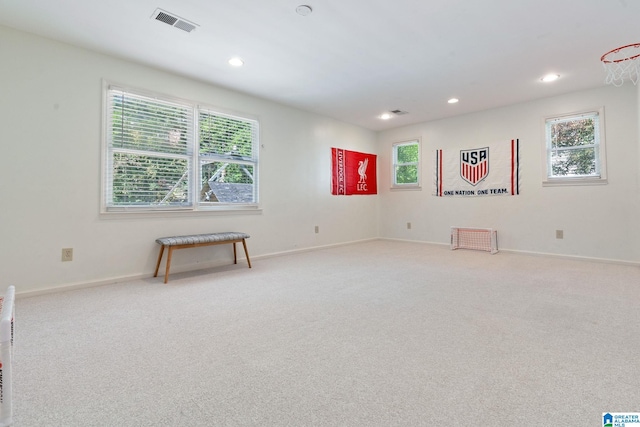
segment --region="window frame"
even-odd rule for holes
[[[547,116],[543,118],[542,123],[544,134],[544,139],[542,160],[543,186],[599,185],[607,184],[607,171],[606,152],[604,107],[597,107],[574,112]],[[594,131],[594,144],[585,145],[578,148],[566,148],[562,150],[594,149],[594,154],[596,165],[596,173],[592,175],[557,176],[552,175],[552,154],[554,150],[552,146],[551,127],[554,123],[583,119],[593,117],[597,120]]]
[[[198,164],[196,170],[197,175],[194,181],[198,183],[201,178],[203,165],[218,162],[225,162],[229,164],[239,165],[240,167],[249,166],[253,168],[252,181],[252,195],[254,202],[235,203],[231,202],[206,202],[199,199],[197,204],[200,210],[216,210],[241,207],[254,208],[258,206],[259,197],[258,186],[258,172],[259,168],[258,155],[260,145],[259,142],[259,131],[260,127],[257,119],[235,113],[224,112],[217,108],[200,105],[195,113],[199,116],[202,114],[209,114],[233,120],[238,120],[253,124],[252,129],[251,156],[229,155],[229,153],[211,153],[203,154],[200,150],[200,127],[197,125],[197,139],[196,144],[198,148],[196,155]],[[196,187],[199,192],[200,187]]]
[[[101,170],[100,214],[180,212],[203,213],[239,211],[258,211],[260,207],[259,202],[259,166],[260,124],[257,117],[183,99],[146,90],[113,83],[103,80],[103,96]],[[188,107],[191,111],[187,145],[185,154],[178,154],[159,151],[153,153],[158,157],[187,159],[187,170],[185,174],[188,181],[189,200],[182,204],[169,205],[153,204],[131,205],[118,205],[113,203],[113,152],[120,151],[140,152],[145,150],[113,150],[112,130],[110,126],[111,96],[112,90],[119,91],[138,97],[146,98],[150,101],[156,100],[162,103],[168,103]],[[200,180],[203,157],[200,152],[200,130],[199,121],[201,112],[251,123],[251,156],[236,160],[244,165],[253,166],[253,202],[205,202],[200,199],[201,186]],[[230,163],[236,163],[235,159],[225,158]]]
[[[418,137],[392,143],[391,168],[391,190],[417,190],[421,189],[421,181],[422,175],[421,170],[422,164],[421,157],[422,153],[421,146],[421,138]],[[414,183],[409,183],[403,184],[397,182],[397,176],[396,172],[398,166],[412,166],[416,165],[417,181]],[[416,145],[418,149],[418,158],[417,162],[398,163],[398,148],[411,145]]]

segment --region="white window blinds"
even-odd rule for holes
[[[190,142],[193,138],[193,110],[190,106],[131,93],[111,86],[107,95],[107,154],[106,177],[108,184],[106,199],[106,207],[156,207],[191,206],[193,202],[189,186],[189,175],[191,168]]]
[[[256,179],[257,161],[258,122],[254,120],[236,117],[202,109],[199,113],[199,147],[200,175],[202,186],[200,193],[200,200],[201,204],[214,203],[257,203]]]
[[[257,120],[222,113],[199,107],[194,103],[174,100],[111,86],[106,89],[104,179],[104,211],[164,209],[215,209],[223,206],[243,209],[257,207],[258,196],[257,185],[259,125]]]

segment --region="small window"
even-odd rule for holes
[[[594,111],[583,112],[564,116],[552,117],[545,119],[546,150],[545,154],[546,175],[544,185],[598,184],[606,184],[606,168],[604,142],[603,110]]]
[[[420,188],[420,145],[419,140],[412,140],[393,144],[392,167],[392,188]]]

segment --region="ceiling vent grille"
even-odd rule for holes
[[[194,23],[188,21],[168,12],[158,8],[152,15],[152,19],[165,23],[174,27],[190,33],[195,30],[198,25]]]

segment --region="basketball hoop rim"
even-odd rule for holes
[[[629,48],[631,47],[640,48],[640,43],[635,43],[623,46],[614,49],[604,54],[601,58],[601,62],[606,64],[619,63],[624,61],[633,60],[640,57],[640,53],[636,55],[628,57],[615,60],[607,60],[606,57],[611,54],[616,53],[623,49]]]

